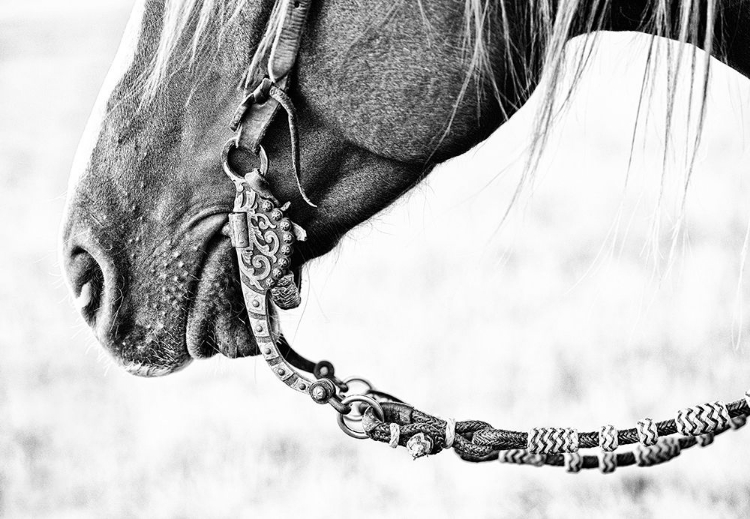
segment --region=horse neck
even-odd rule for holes
[[[707,51],[715,58],[729,66],[750,79],[750,11],[743,7],[743,1],[725,1],[711,0],[696,2],[688,0],[668,0],[663,11],[659,12],[658,7],[659,3],[648,0],[585,0],[580,9],[581,21],[595,17],[606,8],[610,16],[602,17],[603,22],[597,27],[588,27],[586,23],[580,23],[576,32],[571,37],[597,30],[624,32],[638,32],[690,44]],[[710,28],[710,38],[706,37]]]

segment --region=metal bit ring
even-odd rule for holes
[[[234,171],[229,164],[229,154],[232,150],[239,149],[237,141],[237,137],[233,137],[226,142],[222,152],[222,166],[225,173],[233,182],[243,181],[243,176]],[[259,171],[261,176],[265,177],[268,169],[268,158],[265,149],[259,144],[259,149],[257,154],[260,160],[260,166]]]
[[[344,398],[341,403],[345,405],[351,404],[353,402],[362,402],[368,404],[373,410],[376,416],[382,421],[384,421],[384,415],[383,410],[379,403],[373,399],[363,395],[352,395]],[[354,438],[361,439],[367,439],[368,437],[364,431],[358,431],[351,428],[344,420],[344,414],[339,413],[337,418],[340,428],[348,435]]]

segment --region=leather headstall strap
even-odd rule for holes
[[[278,11],[282,19],[279,23],[272,46],[260,50],[264,55],[254,57],[253,62],[256,66],[249,71],[246,79],[244,100],[236,112],[230,126],[233,131],[239,131],[237,139],[237,147],[249,150],[258,155],[260,150],[261,143],[280,106],[287,112],[292,152],[292,163],[298,190],[305,202],[312,207],[317,207],[306,195],[300,183],[300,157],[297,130],[296,112],[292,102],[286,93],[289,83],[289,78],[295,64],[307,15],[312,0],[282,0],[278,7]]]
[[[245,77],[243,100],[235,112],[230,125],[231,130],[237,132],[234,144],[234,148],[248,150],[261,158],[261,175],[266,176],[267,160],[261,143],[280,106],[286,111],[288,118],[294,174],[298,189],[304,201],[312,207],[316,207],[305,194],[300,182],[300,157],[297,132],[296,113],[292,102],[284,91],[288,88],[290,76],[295,64],[307,15],[312,0],[280,0],[274,7],[271,18],[279,17],[272,43],[259,48]],[[291,273],[283,276],[272,289],[273,301],[282,309],[296,308],[301,302],[298,271],[296,276]],[[295,225],[299,238],[304,239],[304,231]]]

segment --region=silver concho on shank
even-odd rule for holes
[[[277,327],[270,292],[284,276],[288,275],[294,244],[300,231],[284,214],[289,204],[281,206],[265,186],[265,181],[258,170],[254,170],[243,177],[232,176],[236,189],[234,208],[229,217],[230,236],[237,255],[243,294],[252,331],[262,355],[277,377],[295,390],[307,393],[312,382],[294,369],[281,355],[277,346],[280,333]]]

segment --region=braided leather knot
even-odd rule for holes
[[[679,410],[675,419],[675,424],[678,432],[687,436],[695,436],[719,430],[729,426],[731,421],[726,405],[722,401],[711,402]]]
[[[598,466],[601,472],[607,474],[614,472],[617,466],[617,455],[613,452],[603,451],[598,452]]]
[[[575,452],[573,453],[567,453],[563,454],[564,467],[566,472],[573,473],[577,473],[582,469],[583,465],[583,457],[579,453]]]
[[[696,437],[698,445],[702,447],[704,447],[709,445],[713,443],[714,439],[714,433],[705,433],[707,434],[703,434]]]
[[[600,428],[599,435],[599,445],[602,450],[608,452],[612,452],[616,450],[619,445],[618,434],[618,430],[612,425],[605,425]]]
[[[398,424],[394,423],[389,423],[390,438],[389,439],[389,446],[393,448],[397,448],[399,444],[400,436],[400,428]]]
[[[533,428],[528,432],[527,449],[530,453],[535,454],[568,453],[578,451],[579,445],[578,430],[570,428]]]
[[[656,425],[651,418],[644,418],[643,420],[639,420],[636,427],[640,443],[644,446],[656,445],[659,435]]]
[[[510,450],[500,451],[498,457],[498,461],[502,463],[523,464],[532,465],[538,467],[544,465],[545,460],[545,456],[538,454],[531,453],[524,449],[508,449]]]
[[[656,465],[670,460],[679,455],[680,451],[680,445],[678,439],[673,437],[661,438],[655,445],[649,446],[638,445],[634,451],[637,465],[641,467],[646,467]]]

